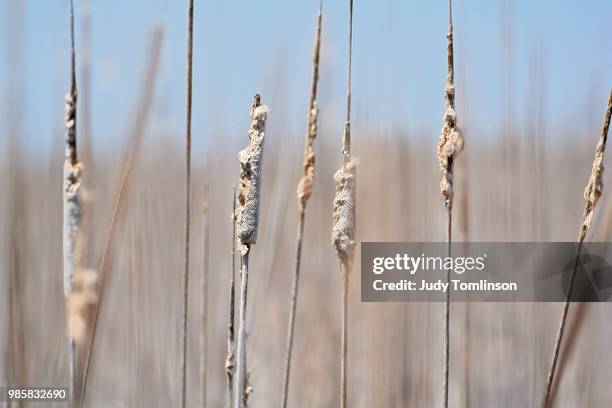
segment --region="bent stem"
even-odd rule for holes
[[[582,219],[580,226],[576,254],[569,283],[569,288],[564,306],[554,347],[552,360],[548,371],[546,390],[542,406],[547,408],[551,402],[555,373],[564,333],[568,313],[573,291],[575,277],[584,241],[591,224],[596,205],[603,192],[603,183],[602,181],[604,168],[603,161],[608,134],[612,113],[612,89],[610,89],[610,93],[602,127],[598,143],[596,147],[595,155],[592,167],[592,172],[584,192],[584,198],[585,202]]]

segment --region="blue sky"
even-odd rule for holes
[[[514,127],[521,130],[534,107],[542,106],[548,135],[560,129],[598,129],[612,78],[612,2],[608,0],[575,1],[565,0],[455,0],[454,5],[458,110],[471,129],[483,137],[499,135],[505,118],[514,117]],[[243,137],[253,92],[259,92],[287,134],[303,135],[318,0],[296,1],[268,0],[246,1],[195,1],[194,100],[194,148],[206,148],[207,140]],[[390,131],[402,129],[424,137],[435,137],[441,124],[445,75],[445,35],[447,28],[447,5],[446,1],[355,0],[353,69],[354,125],[360,129]],[[88,9],[92,17],[93,121],[96,144],[119,140],[126,134],[126,121],[137,99],[152,27],[162,25],[166,34],[151,129],[181,138],[184,112],[186,0],[75,0],[78,31],[81,13]],[[68,88],[69,73],[68,0],[4,0],[0,9],[2,37],[15,38],[6,28],[22,20],[8,13],[8,2],[21,2],[24,10],[21,27],[25,39],[21,72],[25,86],[25,115],[21,125],[26,145],[44,149],[62,133],[63,95]],[[347,46],[347,1],[329,0],[324,1],[322,74],[320,95],[324,121],[341,123]],[[5,41],[1,41],[0,78],[3,112],[8,108],[6,94],[10,79],[7,68],[10,59]],[[77,30],[77,47],[81,44]]]

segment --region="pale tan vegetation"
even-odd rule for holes
[[[269,407],[279,403],[286,407],[477,407],[534,406],[541,403],[546,407],[612,407],[612,395],[608,392],[610,308],[608,303],[572,305],[571,298],[579,256],[588,236],[610,240],[612,207],[604,198],[604,156],[612,111],[612,89],[591,165],[592,138],[577,141],[569,128],[549,139],[516,125],[503,138],[484,138],[476,120],[456,98],[452,3],[448,2],[447,65],[442,129],[434,152],[432,133],[394,128],[387,134],[364,120],[352,125],[353,0],[348,0],[348,41],[346,101],[319,90],[319,72],[325,81],[327,41],[322,41],[322,1],[317,17],[304,144],[275,114],[268,123],[268,108],[257,93],[252,102],[247,147],[224,135],[199,134],[215,154],[192,156],[194,0],[187,0],[187,40],[184,132],[160,127],[155,112],[157,82],[164,31],[159,27],[151,32],[151,46],[134,114],[129,114],[126,144],[107,151],[94,151],[91,102],[77,97],[74,9],[70,0],[70,89],[65,98],[64,136],[65,158],[61,155],[59,139],[53,139],[53,153],[36,161],[20,144],[19,114],[9,115],[8,160],[1,162],[0,175],[9,193],[0,204],[0,222],[8,232],[0,237],[6,264],[0,283],[5,304],[1,324],[0,384],[70,386],[72,406],[184,407],[188,406]],[[582,212],[568,295],[557,328],[558,304],[467,304],[453,309],[447,293],[441,329],[439,303],[361,303],[358,271],[361,265],[359,241],[440,241],[444,224],[447,256],[451,254],[453,217],[457,217],[460,241],[575,241],[575,214]],[[84,61],[81,65],[87,94],[95,72]],[[193,202],[202,202],[201,225],[190,220]],[[266,101],[273,110],[287,103],[283,96],[269,95]],[[190,270],[200,273],[200,288],[189,288]],[[471,141],[467,147],[459,128],[458,113]],[[578,192],[589,169],[591,173],[581,202]],[[470,159],[456,166],[459,154],[469,148]],[[229,204],[230,189],[238,174],[239,188]],[[77,149],[77,121],[86,136]],[[7,99],[23,110],[13,90]],[[343,123],[334,115],[344,102]],[[15,37],[6,41],[22,46],[16,29]],[[84,37],[90,36],[86,15]],[[354,118],[364,111],[357,103]],[[240,288],[236,299],[236,269]],[[231,230],[226,216],[231,207]],[[468,86],[458,77],[461,91]]]

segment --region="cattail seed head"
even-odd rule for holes
[[[63,188],[64,208],[63,234],[64,284],[64,293],[66,298],[70,295],[73,277],[78,266],[78,239],[81,216],[80,189],[81,189],[82,167],[79,162],[72,166],[69,160],[66,160],[63,171]]]
[[[332,242],[340,259],[344,261],[349,261],[352,256],[355,243],[355,227],[356,223],[355,216],[356,188],[356,178],[355,169],[357,164],[357,160],[352,160],[341,167],[335,174],[334,178],[336,186],[336,191],[334,201],[334,222],[332,232]]]
[[[240,182],[238,198],[238,207],[236,211],[237,223],[237,234],[240,250],[244,253],[248,252],[249,247],[256,243],[257,235],[260,201],[265,127],[268,111],[267,107],[260,104],[260,96],[256,95],[254,99],[253,108],[251,112],[251,124],[248,132],[249,138],[249,145],[239,153],[238,157],[240,164]]]
[[[446,107],[443,118],[444,124],[439,137],[437,148],[440,169],[443,175],[440,187],[442,197],[445,199],[445,204],[448,209],[452,208],[454,192],[453,189],[453,163],[455,158],[464,149],[464,140],[462,134],[457,128],[457,117],[454,104],[455,98],[454,75],[453,50],[453,34],[452,15],[449,10],[450,21],[449,22],[449,31],[447,35],[447,62],[448,68],[447,81],[445,89],[445,103]]]
[[[297,195],[298,199],[299,212],[302,217],[304,214],[307,202],[311,195],[314,183],[315,167],[315,156],[313,148],[313,144],[316,138],[318,130],[317,124],[319,111],[317,100],[317,91],[319,76],[319,69],[321,36],[322,12],[322,3],[321,1],[317,21],[315,45],[312,62],[312,72],[311,89],[309,102],[308,123],[303,162],[303,172],[302,177],[298,185]]]
[[[315,156],[313,148],[313,143],[317,134],[318,107],[316,101],[313,101],[313,106],[309,113],[308,132],[303,161],[303,176],[299,183],[297,192],[299,204],[299,210],[301,214],[305,211],[306,202],[311,197],[314,182],[315,168]]]
[[[585,210],[581,227],[580,238],[583,239],[586,232],[590,227],[596,205],[603,192],[603,177],[604,167],[603,162],[610,122],[612,114],[612,89],[611,89],[600,137],[597,145],[591,173],[589,180],[584,192],[585,206]]]

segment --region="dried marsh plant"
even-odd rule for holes
[[[67,313],[69,313],[68,306],[72,290],[74,276],[78,266],[78,256],[77,251],[81,219],[81,187],[82,167],[77,158],[77,132],[76,128],[77,120],[77,95],[74,14],[73,0],[70,1],[70,30],[71,52],[71,81],[70,90],[65,99],[65,159],[63,171],[63,273],[64,295],[67,306]],[[75,398],[76,359],[77,359],[76,343],[72,330],[68,330],[68,346],[69,388],[71,401],[74,402]]]
[[[207,364],[208,326],[208,280],[210,260],[210,243],[209,239],[210,235],[209,218],[208,189],[208,184],[204,185],[204,195],[205,199],[202,205],[202,215],[203,247],[202,272],[200,282],[200,318],[201,322],[200,331],[200,378],[201,406],[206,407],[207,391],[207,372],[206,368]]]
[[[192,111],[192,88],[193,54],[193,30],[194,0],[188,0],[187,33],[187,67],[185,133],[185,202],[184,225],[184,253],[182,273],[181,314],[180,337],[180,355],[179,359],[180,369],[180,394],[179,407],[184,408],[186,404],[186,369],[187,335],[188,299],[189,275],[190,235],[191,165],[191,133]]]
[[[234,408],[244,408],[247,404],[247,398],[250,392],[250,388],[247,384],[246,357],[246,312],[248,289],[249,257],[251,246],[256,243],[258,229],[263,163],[263,152],[266,122],[268,113],[267,107],[261,104],[260,94],[256,94],[253,99],[251,114],[251,123],[248,131],[249,145],[239,153],[238,157],[240,164],[240,182],[237,202],[238,206],[235,213],[236,219],[236,231],[238,248],[241,254],[240,318],[239,323],[237,355],[237,365],[234,395]]]
[[[440,189],[447,212],[446,239],[446,256],[450,256],[452,239],[452,214],[454,193],[453,186],[453,168],[455,159],[464,147],[463,137],[457,126],[457,118],[455,107],[454,67],[453,40],[452,0],[449,0],[449,30],[447,34],[447,66],[448,70],[445,91],[445,103],[446,107],[443,118],[444,124],[438,140],[437,150],[440,169],[443,175],[440,185]],[[450,294],[447,290],[446,295],[444,313],[444,359],[443,382],[443,395],[444,407],[448,407],[449,369],[449,355],[450,335],[449,331],[450,321]],[[446,283],[450,282],[450,270],[446,270]]]
[[[345,121],[342,144],[341,155],[342,164],[340,168],[335,174],[334,178],[335,184],[335,194],[333,206],[332,244],[336,251],[339,261],[341,277],[342,318],[341,345],[340,404],[341,408],[346,408],[347,402],[347,342],[348,294],[349,276],[354,255],[356,216],[356,179],[355,169],[357,161],[351,158],[351,114],[351,78],[352,42],[353,1],[349,0],[349,36],[348,59]]]
[[[603,162],[608,133],[612,114],[612,88],[611,88],[600,136],[596,147],[592,170],[590,177],[584,192],[584,208],[578,236],[576,254],[569,282],[569,288],[563,309],[554,347],[552,359],[549,369],[545,393],[543,403],[544,408],[549,407],[552,402],[552,389],[554,382],[558,359],[562,342],[574,286],[574,282],[581,253],[584,241],[591,224],[595,208],[603,191],[603,180],[602,180],[604,168]]]
[[[308,114],[308,121],[303,160],[302,177],[298,185],[297,193],[298,203],[298,226],[296,242],[296,253],[291,296],[290,301],[288,330],[285,356],[284,375],[282,387],[281,407],[286,408],[287,404],[291,364],[296,311],[298,294],[305,216],[307,203],[312,193],[315,174],[315,157],[313,145],[317,135],[318,108],[317,103],[317,90],[319,75],[320,44],[322,16],[322,2],[321,0],[317,20],[315,44],[312,61],[312,75]]]

